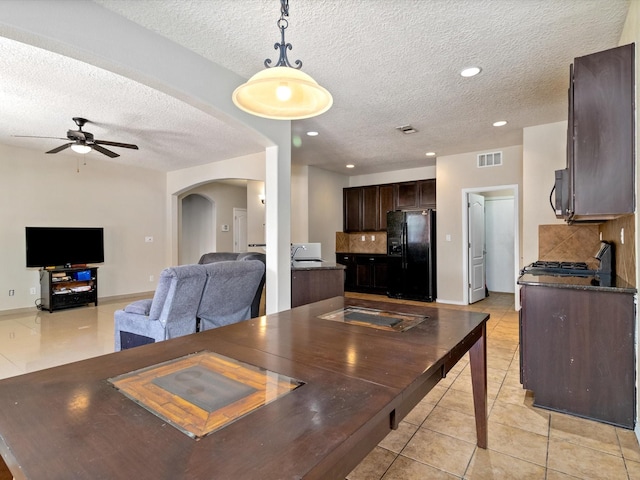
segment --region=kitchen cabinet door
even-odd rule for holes
[[[356,264],[354,255],[341,253],[336,253],[336,262],[345,266],[344,291],[354,291],[356,284]]]
[[[387,212],[395,210],[395,204],[394,200],[395,186],[391,184],[379,186],[379,194],[378,198],[379,202],[378,207],[378,230],[386,231],[387,225]]]
[[[362,195],[362,188],[358,187],[354,188],[347,188],[343,189],[343,226],[344,232],[356,232],[361,231],[361,209],[362,203],[361,199]]]
[[[356,256],[356,287],[357,291],[372,293],[385,293],[387,285],[387,263],[386,256],[382,255],[368,255],[362,254]]]
[[[427,180],[422,180],[418,182],[419,199],[419,208],[436,209],[436,184],[435,179],[431,179]]]
[[[526,285],[521,288],[521,377],[523,387],[534,392],[534,405],[632,429],[635,417],[635,351],[634,347],[635,331],[634,324],[635,314],[633,294],[602,291],[593,291]]]
[[[570,171],[570,186],[573,190],[572,201],[572,220],[604,220],[634,212],[634,95],[634,44],[632,44],[577,58],[574,63],[572,83],[573,93],[573,111],[568,118],[573,127],[573,145],[567,150],[572,157],[567,159]]]
[[[378,218],[379,186],[368,186],[366,187],[362,187],[362,193],[361,197],[362,201],[361,214],[361,231],[375,231],[379,229]]]
[[[412,182],[405,182],[397,184],[397,192],[396,205],[397,209],[405,210],[418,208],[418,184],[417,180]]]

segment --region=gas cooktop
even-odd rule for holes
[[[525,267],[520,274],[547,275],[587,276],[591,276],[597,274],[596,270],[589,269],[588,265],[583,262],[571,262],[549,261],[537,261]]]

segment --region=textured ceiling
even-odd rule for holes
[[[293,149],[293,162],[350,174],[371,173],[434,164],[435,160],[424,157],[427,150],[443,155],[521,144],[523,127],[565,120],[568,67],[574,57],[617,46],[630,0],[290,0],[289,25],[285,39],[293,45],[289,60],[302,59],[303,69],[334,95],[334,107],[320,117],[292,122],[293,135],[301,137],[301,146]],[[139,144],[140,151],[120,151],[120,160],[154,169],[170,170],[259,151],[261,146],[245,141],[246,136],[199,110],[114,74],[51,53],[6,40],[0,40],[0,54],[4,64],[0,73],[0,142],[46,151],[58,145],[55,140],[18,139],[10,135],[64,136],[67,129],[75,127],[70,117],[82,115],[96,122],[85,127],[97,138]],[[276,23],[281,3],[276,0],[95,0],[99,4],[247,78],[261,69],[265,58],[278,59],[272,45],[280,39]],[[458,72],[468,65],[481,65],[483,72],[475,78],[465,79]],[[410,123],[419,133],[402,135],[395,127]],[[510,123],[498,129],[490,124],[503,119]],[[310,129],[321,133],[315,138],[303,134]],[[344,165],[353,162],[357,167],[347,172]]]

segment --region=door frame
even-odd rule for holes
[[[463,305],[469,305],[469,292],[468,288],[469,278],[469,266],[468,253],[469,233],[468,222],[469,220],[467,198],[469,193],[478,193],[495,191],[500,190],[512,190],[514,199],[514,267],[513,278],[515,295],[515,309],[520,310],[519,287],[516,282],[519,276],[520,261],[519,217],[520,205],[519,188],[518,184],[509,184],[507,185],[501,185],[482,187],[478,187],[462,189],[461,193],[462,199],[462,240],[461,244],[462,252],[462,271]]]

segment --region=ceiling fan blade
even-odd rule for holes
[[[101,140],[94,140],[93,143],[96,144],[114,146],[124,148],[134,149],[138,150],[138,146],[133,144],[128,144],[124,143],[107,141]]]
[[[119,154],[118,154],[100,146],[101,145],[93,144],[92,147],[95,150],[101,153],[110,157],[111,158],[119,157]]]
[[[63,145],[46,152],[44,153],[50,154],[54,154],[66,149],[70,147],[73,143],[68,143]]]
[[[18,135],[12,135],[12,137],[21,138],[35,138],[50,139],[65,140],[69,140],[66,138],[58,137],[38,136]]]

